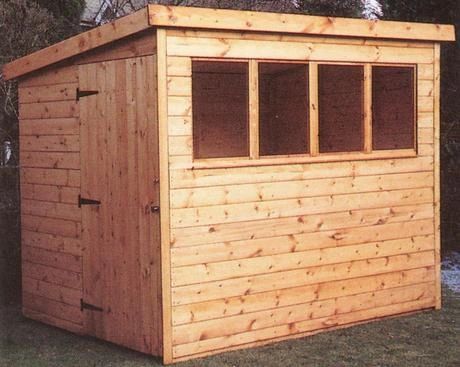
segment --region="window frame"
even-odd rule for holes
[[[222,58],[224,59],[204,58],[191,58],[191,74],[190,76],[192,85],[191,90],[193,91],[193,64],[194,61],[203,62],[223,62],[227,63],[231,62],[238,63],[246,63],[248,68],[248,78],[247,82],[248,86],[247,111],[247,139],[248,155],[242,156],[215,157],[211,158],[199,158],[195,156],[195,138],[193,134],[194,131],[193,126],[193,110],[191,114],[192,118],[192,161],[195,162],[216,161],[235,160],[245,160],[249,159],[250,155],[251,148],[250,143],[251,145],[251,119],[250,114],[251,92],[251,72],[250,67],[251,67],[249,59],[230,59]],[[193,107],[193,92],[192,93],[191,97],[192,99],[192,109]]]
[[[306,60],[302,60],[298,61],[294,60],[268,60],[256,59],[253,74],[257,76],[257,84],[253,87],[257,87],[257,120],[255,115],[254,118],[253,125],[257,124],[257,148],[254,153],[255,153],[253,159],[285,158],[302,157],[311,157],[311,145],[312,141],[311,134],[311,115],[309,115],[309,125],[307,130],[308,132],[307,136],[308,142],[309,152],[292,154],[276,155],[260,155],[259,149],[260,147],[260,134],[259,127],[260,129],[259,109],[260,105],[259,100],[259,66],[261,63],[280,64],[292,64],[305,65],[308,73],[308,79],[310,76],[310,61]],[[308,86],[306,86],[309,94],[308,98],[309,102],[308,104],[309,114],[311,113],[310,88],[310,80],[308,80]]]
[[[317,145],[317,149],[316,153],[318,156],[329,155],[348,154],[364,152],[369,153],[371,152],[372,139],[369,147],[368,136],[372,137],[371,123],[368,118],[368,115],[372,120],[372,109],[368,109],[367,103],[369,97],[372,103],[372,89],[370,89],[370,96],[369,94],[368,85],[366,81],[370,79],[370,85],[372,88],[372,80],[369,73],[369,65],[371,74],[372,70],[372,65],[367,63],[359,62],[354,63],[350,62],[316,62],[316,86],[317,110],[317,121],[318,127],[316,143]],[[339,152],[320,152],[319,124],[321,124],[319,114],[320,109],[319,104],[319,74],[318,67],[321,65],[354,66],[361,66],[363,70],[363,75],[364,79],[362,85],[362,111],[363,117],[361,122],[363,134],[363,146],[362,150],[347,151]]]
[[[397,63],[393,64],[387,63],[369,63],[370,71],[371,78],[369,82],[370,94],[370,108],[369,112],[370,114],[371,124],[372,124],[372,88],[372,69],[374,66],[389,67],[404,67],[411,68],[413,72],[413,116],[414,140],[413,144],[416,155],[418,155],[418,64],[403,64]],[[371,126],[370,135],[370,143],[372,148],[373,135],[372,134],[372,125]],[[391,150],[376,150],[372,152],[389,151],[396,151],[397,149],[393,149]],[[398,149],[400,150],[408,150],[406,149]]]
[[[266,59],[243,59],[191,57],[191,62],[196,61],[225,62],[233,61],[238,62],[247,62],[249,73],[248,124],[249,156],[239,157],[205,158],[195,158],[192,152],[192,164],[190,168],[197,169],[277,165],[335,162],[402,158],[414,158],[418,156],[418,69],[417,64],[411,63],[348,62],[321,61],[315,60],[288,60]],[[291,63],[308,65],[309,79],[309,142],[310,152],[303,154],[277,155],[263,156],[259,155],[259,63]],[[363,117],[364,142],[363,151],[319,153],[319,113],[318,102],[319,98],[318,77],[318,65],[343,65],[364,66]],[[405,67],[413,69],[414,77],[414,119],[413,123],[414,129],[414,149],[372,150],[372,66]]]

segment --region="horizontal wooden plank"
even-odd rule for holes
[[[339,230],[352,227],[379,225],[389,223],[432,218],[432,202],[428,205],[400,206],[386,208],[359,210],[349,210],[345,212],[302,216],[261,220],[249,222],[243,224],[239,222],[233,223],[173,229],[171,233],[171,247],[177,247],[202,245],[222,242],[284,236],[292,236],[297,234],[321,231]]]
[[[235,168],[270,166],[283,166],[303,164],[334,163],[343,162],[366,161],[377,161],[392,159],[417,158],[417,151],[413,148],[407,148],[409,149],[375,150],[370,154],[363,151],[357,152],[333,153],[325,153],[314,156],[309,155],[289,156],[269,156],[258,159],[251,159],[248,157],[239,157],[223,159],[205,159],[193,160],[191,155],[179,156],[170,156],[169,160],[171,170],[183,169],[192,170]]]
[[[176,287],[172,288],[172,304],[175,306],[206,301],[259,293],[327,282],[400,271],[432,266],[434,265],[434,251],[426,251],[417,253],[354,261],[331,265],[327,265],[254,276],[249,277],[229,279],[221,281]]]
[[[184,116],[180,117],[176,116],[171,116],[173,117],[168,117],[168,133],[170,137],[173,136],[192,136],[192,118],[189,116]]]
[[[78,201],[78,196],[80,193],[80,188],[65,187],[50,185],[26,184],[24,182],[21,186],[20,194],[21,192],[21,199],[28,199],[42,201],[54,202],[58,202],[72,204],[76,204]]]
[[[23,78],[19,82],[19,88],[42,86],[51,85],[61,84],[78,83],[78,70],[76,66],[71,64],[61,64],[57,66],[45,68]]]
[[[379,191],[429,187],[433,185],[433,172],[421,172],[419,173],[407,173],[371,176],[357,176],[333,178],[264,183],[200,188],[171,190],[171,208],[187,208],[248,202],[260,202],[268,200],[274,200],[300,198],[351,193],[375,192]]]
[[[76,101],[56,101],[52,102],[33,103],[21,104],[19,106],[19,119],[43,119],[66,118],[78,117],[79,113],[79,107]]]
[[[344,280],[339,280],[330,282],[285,289],[248,295],[227,298],[205,302],[184,305],[173,307],[172,313],[173,317],[173,325],[181,325],[189,323],[222,318],[234,315],[241,315],[258,311],[301,304],[319,300],[332,299],[362,293],[434,281],[434,267],[429,267],[403,271]]]
[[[63,203],[67,203],[74,204],[79,201],[78,200],[78,196],[80,193],[80,189],[75,187],[59,187],[59,201]],[[77,178],[73,178],[78,182],[76,183],[79,187],[79,176]],[[72,180],[73,176],[74,175],[70,175],[70,180]],[[37,200],[39,199],[37,198],[33,198]]]
[[[80,147],[78,135],[37,135],[33,136],[23,136],[20,140],[20,150],[26,152],[79,152]]]
[[[191,96],[192,94],[192,81],[190,77],[180,77],[170,76],[167,79],[168,96]]]
[[[420,80],[424,80],[433,81],[434,79],[434,66],[429,64],[421,64],[417,66],[418,74],[418,79]]]
[[[235,346],[271,339],[277,339],[299,333],[310,332],[317,330],[330,328],[386,316],[406,313],[411,311],[420,310],[433,307],[434,303],[434,297],[430,297],[401,304],[396,304],[352,312],[344,314],[329,316],[313,320],[310,320],[268,328],[243,333],[190,343],[174,346],[173,351],[175,358],[213,351],[222,350]]]
[[[80,223],[73,221],[61,219],[52,218],[48,218],[23,214],[21,217],[21,224],[23,229],[30,231],[60,236],[70,238],[80,238],[81,232],[81,227]]]
[[[434,111],[434,98],[432,97],[419,96],[417,102],[418,111],[421,112],[429,112],[433,113]]]
[[[434,44],[429,42],[397,40],[364,38],[338,37],[332,37],[317,35],[307,35],[283,33],[271,33],[265,32],[263,33],[247,31],[231,31],[219,30],[189,29],[171,28],[167,30],[167,36],[184,37],[196,37],[207,38],[230,39],[258,40],[267,41],[294,42],[304,43],[309,42],[327,44],[340,44],[374,46],[383,46],[409,48],[425,48],[434,49]]]
[[[21,154],[21,166],[24,167],[49,168],[72,169],[80,169],[80,157],[79,153],[45,152],[31,152],[23,151]]]
[[[21,168],[20,172],[21,178],[21,184],[28,184],[51,185],[74,187],[80,187],[80,170],[51,169],[37,168]]]
[[[81,273],[74,272],[67,270],[59,269],[25,261],[23,261],[22,268],[23,276],[33,279],[39,280],[69,288],[80,290],[82,289],[82,280]]]
[[[422,128],[418,129],[418,143],[421,144],[433,144],[434,142],[434,129],[432,128]]]
[[[420,112],[418,115],[418,116],[417,126],[420,128],[433,128],[434,124],[434,114],[431,112]]]
[[[37,135],[79,135],[79,120],[76,118],[58,118],[56,119],[35,119],[31,120],[23,119],[19,121],[20,136]]]
[[[3,67],[3,74],[6,80],[13,79],[40,69],[51,64],[56,63],[100,46],[107,44],[149,28],[148,15],[147,9],[143,9],[132,14],[96,28],[70,38],[21,58],[8,64]]]
[[[245,58],[288,60],[301,60],[343,62],[421,63],[428,64],[433,63],[434,57],[431,49],[418,49],[378,46],[364,46],[337,44],[317,44],[310,42],[303,43],[293,42],[265,41],[187,37],[171,37],[167,37],[167,51],[169,56],[209,57],[220,58]]]
[[[68,180],[67,185],[63,185],[66,186],[68,186],[74,188],[79,188],[81,184],[81,177],[80,170],[68,170]]]
[[[172,97],[168,97],[168,115],[171,116],[180,116],[191,117],[192,105],[191,97],[178,96],[170,96]]]
[[[29,309],[37,311],[48,315],[53,317],[58,318],[78,324],[83,324],[83,314],[79,307],[70,305],[52,300],[33,294],[27,292],[23,292],[22,299],[23,307]]]
[[[429,203],[433,201],[433,187],[417,189],[397,190],[366,193],[321,196],[309,198],[287,199],[248,203],[231,204],[196,208],[188,208],[171,210],[171,228],[177,228],[252,221],[273,218],[282,218],[296,216],[305,216],[315,214],[324,214],[324,218],[330,213],[352,210],[378,208]],[[250,229],[250,224],[242,226]]]
[[[167,57],[167,75],[169,76],[191,77],[191,58],[187,57]]]
[[[29,262],[43,265],[49,267],[81,273],[82,271],[82,258],[79,256],[68,254],[62,252],[52,251],[45,249],[23,245],[22,248],[22,256],[23,260]]]
[[[225,336],[229,336],[254,330],[262,329],[279,325],[288,324],[330,316],[344,314],[394,304],[398,304],[426,298],[434,298],[434,283],[430,282],[402,287],[382,290],[326,300],[316,301],[310,303],[284,307],[240,315],[232,316],[220,319],[198,322],[173,328],[173,344],[177,345],[210,339]]]
[[[38,311],[29,309],[23,306],[22,311],[24,316],[31,319],[50,325],[78,334],[83,334],[83,324],[78,324],[57,318],[43,313]]]
[[[22,200],[26,199],[39,200],[53,202],[59,202],[60,192],[60,187],[53,185],[38,185],[32,184],[22,183],[20,191],[21,198]]]
[[[418,83],[417,87],[418,91],[418,95],[424,97],[433,97],[434,83],[432,80],[420,80]]]
[[[24,229],[22,229],[21,234],[21,241],[24,246],[28,246],[35,247],[57,252],[61,252],[77,256],[82,256],[82,243],[80,239],[74,238],[63,237],[63,236],[37,232]]]
[[[64,84],[59,84],[42,86],[32,87],[22,87],[18,88],[19,100],[20,104],[34,103],[38,103],[54,101],[76,101],[76,91],[78,87],[78,83],[66,83]]]
[[[156,34],[154,29],[149,29],[147,30],[119,40],[111,43],[105,46],[99,47],[95,49],[78,56],[76,59],[76,64],[82,64],[93,63],[140,57],[150,55],[154,55],[156,52]]]
[[[170,174],[170,180],[171,188],[181,188],[200,187],[219,186],[248,183],[258,183],[280,181],[302,180],[320,178],[332,178],[400,173],[428,171],[433,171],[433,158],[424,157],[423,158],[390,159],[374,161],[366,161],[307,164],[296,164],[277,166],[243,167],[237,168],[221,168],[197,170],[172,170]]]
[[[425,40],[455,40],[454,26],[403,22],[381,21],[314,16],[233,10],[197,8],[175,7],[155,5],[149,5],[149,21],[151,25],[184,28],[224,29],[233,30],[310,34],[315,34],[331,36],[351,36],[371,38],[387,38]]]
[[[171,252],[171,263],[172,267],[209,263],[265,256],[339,246],[344,246],[414,237],[415,236],[432,236],[434,232],[433,219],[414,220],[407,222],[400,222],[360,227],[346,228],[337,230],[295,234],[267,238],[253,239],[238,241],[229,241],[198,246],[184,247],[172,247]],[[427,204],[423,210],[427,213],[432,209],[432,204]]]
[[[419,156],[434,156],[434,145],[432,144],[419,144],[418,151]]]
[[[193,153],[193,138],[190,136],[173,136],[169,137],[169,152],[170,156],[185,155],[190,155],[190,157]]]
[[[70,220],[77,222],[81,222],[81,209],[79,209],[76,202],[73,204],[60,203],[56,202],[39,201],[27,199],[23,199],[21,202],[21,212],[24,214],[37,216],[51,218],[56,218]]]
[[[63,287],[58,285],[27,277],[23,277],[22,282],[23,291],[31,294],[36,295],[59,302],[70,305],[78,307],[80,306],[80,300],[82,297],[82,290],[75,289]]]
[[[255,275],[272,273],[322,265],[335,264],[350,261],[354,261],[412,253],[430,250],[434,250],[434,238],[423,236],[378,242],[374,242],[356,245],[317,249],[313,250],[242,259],[178,267],[171,270],[171,286],[179,286]]]

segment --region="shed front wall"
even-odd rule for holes
[[[438,230],[435,226],[435,163],[434,146],[436,48],[433,43],[396,42],[347,38],[325,38],[242,33],[168,30],[167,35],[168,130],[170,182],[170,235],[172,359],[177,360],[299,335],[319,330],[416,310],[434,307],[439,296],[439,271],[437,253]],[[418,153],[416,157],[336,162],[300,163],[224,168],[193,168],[191,69],[191,57],[388,63],[417,65],[417,117]]]

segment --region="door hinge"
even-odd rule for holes
[[[76,100],[79,101],[80,99],[80,98],[89,96],[94,95],[99,93],[99,91],[91,90],[80,90],[78,87],[76,90]]]
[[[80,299],[80,307],[81,311],[86,310],[84,309],[92,311],[102,312],[104,311],[103,308],[84,302],[83,299]]]
[[[91,199],[83,198],[82,198],[80,194],[78,197],[78,206],[80,209],[82,205],[100,205],[101,203],[100,201]]]

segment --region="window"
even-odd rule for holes
[[[235,158],[226,162],[230,166],[267,164],[286,162],[294,155],[303,162],[356,159],[397,157],[408,157],[416,155],[416,113],[415,66],[373,65],[369,63],[322,63],[310,61],[214,60],[197,59],[192,61],[193,156],[199,168],[199,159],[218,158]],[[219,163],[202,161],[201,167],[220,167]]]
[[[308,84],[308,64],[284,63],[261,63],[259,65],[259,151],[261,156],[278,155],[305,154],[309,152],[309,107]]]
[[[363,99],[364,70],[363,66],[338,65],[318,65],[318,78],[319,90],[318,94],[319,108],[319,153],[363,151],[364,146]]]
[[[192,103],[193,115],[193,145],[195,158],[245,157],[249,155],[248,130],[248,62],[230,62],[192,61],[192,91],[193,99]]]
[[[373,116],[372,120],[373,126],[372,134],[373,150],[405,149],[414,148],[415,140],[415,113],[414,68],[410,67],[400,67],[372,66],[372,104]]]

